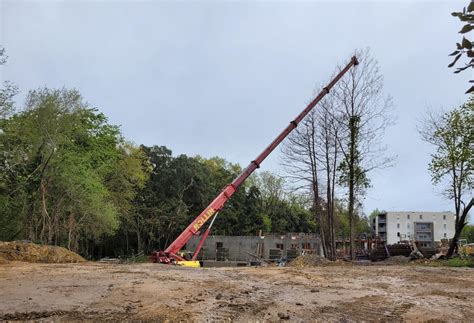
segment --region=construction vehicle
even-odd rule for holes
[[[348,70],[353,66],[359,65],[357,59],[354,55],[350,61],[306,107],[270,144],[259,156],[248,165],[234,181],[226,186],[218,195],[168,247],[165,251],[154,251],[151,256],[151,260],[156,263],[181,265],[191,267],[200,267],[199,261],[197,261],[197,257],[207,237],[218,214],[227,202],[245,180],[258,168],[263,161],[288,135],[291,131],[295,129],[302,120],[331,89]],[[180,251],[185,244],[194,236],[201,235],[201,238],[191,258],[180,255]],[[212,219],[206,230],[201,234],[201,228],[211,219]]]
[[[467,239],[459,239],[458,244],[458,250],[459,254],[467,256],[470,255],[474,255],[474,243],[468,243]]]

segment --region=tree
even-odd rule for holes
[[[370,220],[371,224],[372,222],[378,215],[382,213],[382,211],[381,211],[377,208],[375,209],[369,214],[368,219]]]
[[[343,158],[339,165],[340,176],[339,183],[348,189],[348,212],[350,232],[351,259],[355,259],[355,247],[354,242],[355,226],[358,220],[356,208],[362,204],[362,200],[370,183],[368,175],[372,170],[384,168],[390,166],[395,158],[385,157],[386,147],[380,143],[385,130],[393,121],[390,115],[392,105],[390,97],[383,94],[383,77],[379,69],[377,61],[370,55],[370,50],[357,50],[355,54],[359,61],[359,65],[355,68],[350,70],[336,85],[334,90],[336,99],[338,102],[334,120],[338,121],[340,128],[337,139]]]
[[[0,119],[5,119],[13,113],[14,109],[14,105],[13,98],[18,92],[18,88],[13,83],[8,81],[3,81],[3,87],[0,88]],[[4,65],[7,61],[7,57],[5,53],[5,49],[0,46],[0,66]]]
[[[474,243],[474,225],[466,225],[461,233],[460,238],[465,239],[470,243]]]
[[[261,229],[265,233],[271,232],[280,234],[291,232],[314,232],[315,228],[315,223],[310,213],[307,198],[306,196],[290,191],[285,178],[267,171],[252,174],[249,179],[248,184],[251,190],[255,185],[259,192],[259,200],[262,216],[258,221],[264,225],[254,228],[254,233]]]
[[[467,38],[466,39],[466,34],[473,30],[474,30],[474,2],[472,1],[468,4],[467,9],[464,7],[462,12],[453,12],[451,16],[458,17],[461,22],[465,24],[459,32],[459,33],[464,35],[461,42],[456,44],[457,49],[449,55],[454,56],[454,60],[448,65],[449,68],[454,67],[460,58],[464,55],[468,58],[468,63],[464,64],[462,67],[458,67],[454,73],[459,73],[469,68],[474,68],[474,55],[473,42]],[[474,93],[474,84],[465,92],[468,93]],[[469,83],[474,83],[474,80],[470,80]]]
[[[335,227],[336,205],[335,189],[339,172],[338,165],[341,161],[341,156],[338,141],[339,134],[341,130],[341,125],[336,118],[334,112],[338,103],[333,92],[331,92],[321,101],[318,113],[318,136],[319,158],[322,162],[324,173],[322,178],[325,178],[326,194],[326,219],[327,227],[326,229],[327,235],[326,239],[329,259],[336,260],[336,244],[335,240],[336,231]]]
[[[336,102],[331,92],[319,104],[318,109],[311,111],[296,130],[292,133],[284,144],[282,150],[284,154],[282,165],[286,168],[289,178],[300,187],[311,192],[314,215],[322,241],[323,251],[326,257],[331,260],[336,260],[336,250],[334,221],[335,213],[335,192],[337,173],[337,166],[340,160],[339,147],[336,139],[339,129],[339,123],[334,121],[334,111]]]
[[[90,256],[89,246],[94,246],[104,236],[111,235],[116,231],[124,217],[131,210],[131,203],[137,190],[146,180],[146,161],[137,147],[124,141],[117,126],[109,125],[105,116],[83,102],[81,95],[77,91],[64,89],[59,90],[42,89],[29,92],[24,110],[0,121],[3,132],[0,136],[0,147],[5,157],[0,162],[0,220],[2,224],[0,228],[1,239],[27,239],[47,244],[62,245]]]
[[[301,183],[309,183],[312,190],[314,209],[317,219],[325,255],[331,259],[335,258],[335,222],[336,205],[335,189],[336,185],[347,189],[347,195],[349,230],[349,238],[351,242],[351,259],[355,258],[354,237],[360,226],[366,228],[365,224],[361,226],[356,211],[362,209],[362,200],[370,183],[368,175],[372,170],[386,167],[391,165],[393,158],[383,156],[387,148],[380,143],[385,130],[392,122],[390,111],[392,106],[390,97],[383,94],[383,78],[379,70],[377,62],[370,55],[370,51],[366,50],[356,50],[355,55],[359,61],[359,65],[348,71],[321,102],[317,109],[310,113],[290,136],[283,147],[284,159],[283,165],[291,172],[290,178]]]
[[[288,137],[282,147],[283,156],[282,163],[288,173],[287,177],[295,184],[297,185],[296,190],[304,190],[309,191],[311,197],[313,214],[316,222],[317,222],[323,250],[325,257],[330,258],[332,253],[328,248],[328,236],[327,232],[328,228],[327,222],[323,215],[323,200],[321,196],[320,172],[322,168],[318,153],[320,142],[318,142],[318,116],[316,111],[312,110],[303,120],[300,124]]]
[[[440,114],[428,113],[420,130],[420,133],[423,140],[435,146],[436,152],[431,155],[431,161],[429,165],[429,169],[433,184],[444,186],[443,193],[445,197],[453,201],[455,213],[455,233],[446,256],[451,257],[457,248],[457,243],[461,233],[467,222],[467,216],[474,203],[472,192],[474,185],[474,153],[472,147],[473,143],[474,123],[474,96],[471,96],[468,102],[451,111]]]

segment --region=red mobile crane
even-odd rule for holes
[[[193,267],[199,267],[199,263],[196,259],[220,210],[223,208],[225,204],[239,187],[260,165],[263,161],[287,136],[303,119],[330,90],[351,67],[359,64],[357,59],[354,55],[350,61],[334,78],[307,106],[271,143],[256,159],[252,161],[232,183],[227,185],[223,190],[194,220],[170,245],[165,251],[154,251],[151,256],[152,261],[167,264],[176,264]],[[189,240],[194,235],[199,235],[202,227],[212,217],[212,221],[202,236],[192,257],[191,261],[187,260],[182,256],[178,254],[181,249]]]

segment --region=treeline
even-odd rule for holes
[[[3,157],[0,163],[0,240],[25,239],[43,243],[61,245],[73,250],[85,250],[102,236],[113,234],[120,226],[124,216],[132,211],[137,191],[145,185],[150,167],[146,156],[141,149],[125,141],[117,126],[109,125],[105,116],[85,104],[77,91],[40,89],[29,93],[24,109],[0,120],[0,145]]]
[[[225,185],[232,181],[241,172],[241,167],[217,157],[207,159],[199,156],[173,155],[171,150],[163,146],[138,146],[124,140],[119,127],[109,124],[105,115],[87,105],[77,91],[64,89],[59,90],[41,89],[29,93],[24,107],[18,111],[11,111],[0,119],[0,146],[2,153],[0,164],[0,240],[18,240],[25,239],[40,243],[65,246],[88,257],[115,256],[149,251],[166,247],[200,213]],[[318,226],[307,196],[290,193],[284,179],[269,172],[259,172],[251,177],[232,198],[221,212],[213,228],[213,234],[240,235],[254,235],[260,233],[315,232]],[[348,231],[347,213],[340,202],[337,225],[339,235],[346,235]],[[368,231],[367,226],[363,221],[362,230]]]
[[[129,142],[123,136],[119,127],[109,123],[106,116],[85,102],[77,90],[40,88],[29,92],[22,107],[18,107],[13,100],[19,91],[13,83],[5,81],[0,89],[0,240],[30,240],[38,243],[60,245],[90,257],[129,255],[164,248],[213,200],[220,190],[240,173],[241,167],[218,157],[207,159],[199,156],[173,155],[171,150],[163,146],[145,147]],[[328,205],[321,196],[315,200],[313,192],[303,191],[296,192],[291,181],[275,174],[260,171],[250,177],[234,195],[221,212],[213,228],[213,234],[240,235],[297,232],[324,232],[325,223],[322,215],[328,209],[320,206]],[[371,232],[366,218],[359,216],[354,224],[345,203],[333,196],[331,212],[333,236],[342,237],[353,236],[355,232]],[[0,66],[6,62],[5,50],[0,47]]]
[[[28,93],[24,109],[7,113],[0,120],[0,146],[2,153],[0,164],[0,240],[26,239],[41,243],[61,245],[89,256],[128,254],[165,247],[194,219],[225,185],[233,180],[241,170],[240,166],[216,157],[208,159],[183,155],[173,156],[171,150],[162,146],[138,146],[126,141],[117,126],[110,125],[104,115],[88,105],[77,91],[64,89],[58,90],[42,89]],[[217,234],[240,235],[274,232],[314,232],[315,222],[302,197],[285,193],[283,180],[269,173],[263,173],[248,181],[231,199],[216,221],[213,232]]]

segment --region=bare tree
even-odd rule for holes
[[[317,151],[318,149],[317,123],[318,117],[317,113],[314,109],[303,120],[299,126],[288,137],[282,147],[283,156],[281,165],[282,164],[287,172],[286,177],[295,184],[295,190],[305,190],[309,191],[312,197],[312,207],[316,221],[318,224],[319,232],[325,257],[330,258],[327,247],[327,223],[323,216],[322,197],[321,199],[320,188],[319,175],[321,164]]]
[[[331,260],[336,260],[336,251],[334,221],[334,211],[337,165],[339,161],[339,147],[335,136],[338,130],[339,124],[333,119],[334,115],[331,111],[335,103],[333,95],[329,94],[320,103],[319,109],[312,111],[289,137],[282,149],[283,153],[282,164],[288,172],[286,176],[293,182],[295,190],[305,190],[309,192],[312,198],[312,207],[322,243],[324,255]]]
[[[336,255],[334,220],[335,212],[337,213],[335,191],[337,186],[347,189],[351,252],[351,259],[355,258],[354,230],[357,223],[357,210],[361,208],[362,199],[369,184],[368,173],[373,170],[392,165],[393,157],[383,157],[387,148],[380,143],[384,132],[393,121],[390,115],[392,105],[390,97],[383,95],[383,78],[379,70],[377,62],[371,57],[368,49],[355,51],[360,65],[349,71],[320,103],[317,109],[311,112],[288,138],[282,147],[283,157],[282,165],[286,168],[289,177],[296,185],[296,189],[309,189],[313,198],[313,206],[321,237],[325,256],[330,259],[335,259]]]
[[[331,92],[320,104],[320,108],[318,111],[318,142],[322,143],[319,145],[317,150],[322,161],[323,177],[325,181],[326,195],[326,202],[327,236],[327,242],[329,259],[336,260],[335,224],[334,220],[336,207],[335,206],[336,199],[335,194],[336,183],[338,171],[337,167],[340,161],[340,151],[338,143],[338,137],[340,129],[340,124],[335,118],[334,112],[337,104],[334,96]]]
[[[391,97],[383,95],[383,77],[376,61],[370,54],[370,49],[356,50],[355,54],[360,62],[357,68],[352,69],[336,84],[334,92],[337,103],[337,110],[333,113],[339,125],[337,138],[339,149],[343,157],[339,167],[340,172],[339,183],[348,189],[348,208],[350,239],[351,259],[355,259],[355,234],[354,229],[357,222],[356,206],[358,202],[361,203],[366,191],[370,184],[368,174],[372,170],[386,167],[391,165],[394,159],[393,157],[385,157],[386,148],[381,142],[385,129],[394,122],[390,114],[392,107]]]

